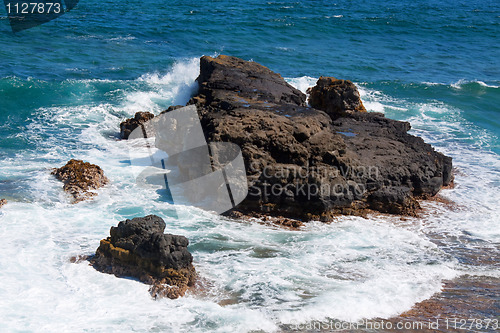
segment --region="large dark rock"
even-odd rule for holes
[[[354,85],[348,81],[320,78],[317,86],[311,89],[312,104],[324,110],[318,110],[305,105],[305,95],[285,82],[279,75],[256,63],[226,56],[213,57],[201,57],[198,94],[188,102],[197,106],[207,141],[226,141],[236,143],[241,147],[247,170],[247,176],[250,189],[248,197],[236,208],[243,212],[254,212],[308,219],[315,218],[327,219],[332,213],[357,214],[369,209],[398,214],[415,215],[418,208],[416,198],[435,195],[443,185],[448,185],[451,180],[451,159],[437,152],[420,138],[407,134],[411,124],[385,118],[383,114],[362,112],[364,108]]]
[[[350,80],[341,80],[331,77],[320,77],[315,86],[308,89],[309,97],[309,103],[312,107],[326,112],[333,119],[355,112],[367,112],[360,98],[360,95],[355,85]]]
[[[260,102],[265,105],[268,102],[280,104],[291,104],[305,106],[306,97],[303,93],[286,83],[280,75],[271,71],[267,68],[254,62],[250,62],[234,57],[220,55],[219,57],[213,58],[206,56],[201,58],[200,65],[202,69],[197,80],[199,84],[199,93],[195,98],[199,104],[225,109],[230,109],[238,105],[242,106]]]
[[[111,227],[110,237],[102,240],[91,262],[96,269],[102,272],[113,274],[120,277],[126,276],[135,277],[141,281],[152,285],[150,291],[153,297],[163,297],[176,298],[184,295],[189,286],[193,286],[196,274],[192,262],[192,256],[187,248],[189,242],[186,237],[163,233],[166,225],[162,218],[154,215],[148,216],[120,222],[117,227]]]
[[[54,169],[51,173],[58,179],[64,182],[63,189],[71,195],[74,199],[74,203],[76,203],[90,198],[96,195],[93,191],[103,186],[109,182],[103,171],[99,166],[79,160],[72,159],[65,165],[63,167]]]
[[[138,127],[145,123],[153,118],[154,118],[154,114],[153,114],[149,112],[137,112],[133,118],[131,118],[127,119],[120,124],[120,135],[122,139],[128,139],[129,136],[132,132],[134,130]]]

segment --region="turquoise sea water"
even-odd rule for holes
[[[81,0],[76,9],[49,23],[13,35],[4,11],[0,9],[0,197],[10,201],[0,212],[0,319],[1,331],[224,331],[276,330],[287,324],[332,319],[353,321],[365,318],[385,318],[398,314],[441,289],[441,280],[465,274],[499,276],[499,263],[487,264],[471,259],[480,256],[498,257],[500,237],[500,44],[500,3],[496,1],[226,1],[110,1]],[[395,217],[343,218],[331,224],[311,223],[298,233],[264,225],[232,221],[187,207],[179,208],[179,219],[172,217],[171,207],[155,194],[136,187],[128,162],[129,143],[116,140],[120,121],[140,110],[158,113],[172,104],[186,103],[193,90],[201,55],[228,54],[263,63],[304,92],[321,74],[353,80],[358,86],[367,109],[412,123],[412,132],[454,158],[456,169],[456,188],[442,191],[442,195],[458,204],[453,211],[437,203],[423,203],[430,213],[404,222]],[[188,236],[196,267],[203,278],[206,292],[174,301],[151,301],[144,284],[99,273],[85,264],[70,264],[70,256],[92,253],[118,220],[155,212],[167,220],[167,231]],[[72,157],[101,165],[112,182],[93,201],[72,206],[50,173],[50,168],[62,165]]]

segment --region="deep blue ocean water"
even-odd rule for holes
[[[84,331],[223,331],[276,330],[280,325],[328,319],[353,320],[397,315],[440,289],[442,280],[465,274],[499,276],[498,265],[467,264],[463,252],[498,254],[500,237],[500,2],[491,0],[363,1],[143,1],[81,0],[77,7],[54,21],[16,34],[12,33],[3,7],[0,12],[0,197],[10,200],[0,213],[0,280],[0,314],[2,331]],[[159,112],[172,104],[185,103],[193,91],[201,55],[227,54],[262,63],[303,91],[322,74],[355,81],[369,111],[383,112],[389,117],[411,122],[412,132],[454,158],[457,186],[441,194],[459,205],[453,212],[436,203],[423,203],[433,214],[403,222],[391,217],[373,217],[368,220],[348,217],[329,225],[312,223],[299,233],[257,224],[237,223],[186,207],[181,208],[178,219],[170,215],[168,205],[152,193],[137,189],[127,163],[129,145],[117,140],[118,123],[138,111]],[[114,224],[123,219],[151,213],[159,214],[167,220],[167,231],[189,236],[197,269],[206,281],[206,294],[189,296],[176,302],[151,300],[143,284],[102,274],[83,264],[71,264],[67,259],[73,255],[92,253]],[[72,206],[48,171],[63,164],[70,158],[80,158],[102,166],[112,183],[93,201]]]

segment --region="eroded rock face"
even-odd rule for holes
[[[356,89],[352,82],[327,78],[320,79],[317,86],[311,89],[313,104],[325,111],[306,106],[304,94],[287,84],[279,75],[256,63],[226,56],[214,58],[205,56],[200,59],[199,93],[188,102],[197,106],[207,141],[224,141],[236,143],[241,147],[247,170],[247,176],[250,189],[247,199],[236,207],[241,212],[257,212],[306,219],[328,219],[331,214],[358,214],[367,209],[396,214],[415,215],[419,205],[415,198],[435,195],[443,185],[448,185],[452,179],[451,158],[437,152],[420,138],[407,134],[411,124],[385,118],[383,114],[365,112]]]
[[[154,215],[144,216],[120,222],[117,227],[111,227],[110,237],[101,240],[100,245],[91,261],[92,265],[99,271],[115,275],[119,277],[129,276],[138,278],[142,282],[152,285],[150,291],[153,297],[168,297],[173,299],[184,295],[188,288],[194,284],[196,274],[192,262],[192,256],[187,248],[189,242],[186,237],[163,233],[166,225],[162,218]]]
[[[120,124],[120,137],[123,139],[128,139],[129,135],[131,134],[133,130],[145,123],[153,118],[154,118],[155,115],[149,112],[137,112],[133,118],[128,119],[124,121]]]
[[[309,97],[309,104],[314,108],[324,111],[333,119],[355,112],[367,112],[360,98],[360,95],[355,85],[350,80],[340,80],[333,77],[320,77],[315,86],[308,89]]]
[[[73,196],[75,203],[91,198],[98,194],[91,192],[107,184],[108,180],[103,171],[99,166],[80,160],[71,159],[64,167],[53,169],[52,174],[64,183],[63,190]]]

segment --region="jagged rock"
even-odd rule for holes
[[[103,171],[99,166],[79,160],[72,159],[64,167],[53,169],[52,174],[64,183],[63,189],[74,197],[74,203],[81,202],[98,194],[90,191],[100,188],[109,182],[105,176]]]
[[[207,141],[226,141],[236,143],[241,147],[247,170],[247,176],[250,189],[247,198],[236,209],[245,213],[254,212],[303,219],[329,219],[332,214],[362,214],[365,209],[373,209],[385,212],[409,215],[415,215],[418,208],[415,198],[435,195],[443,185],[449,184],[452,179],[451,158],[437,152],[420,138],[407,134],[411,124],[385,118],[383,114],[362,112],[364,108],[354,85],[349,81],[321,78],[311,92],[313,96],[311,104],[324,110],[319,110],[306,106],[304,94],[287,84],[279,75],[256,63],[226,56],[200,58],[199,93],[188,102],[197,106]]]
[[[153,114],[149,112],[137,112],[133,118],[128,119],[124,121],[120,124],[120,135],[122,139],[128,139],[129,136],[131,132],[139,126],[140,126],[153,118],[154,118],[154,114]]]
[[[333,119],[355,112],[367,112],[360,98],[360,95],[355,85],[350,80],[340,80],[333,77],[320,77],[315,86],[308,89],[309,99],[309,103],[311,107],[324,111]]]
[[[141,281],[151,285],[150,292],[153,297],[161,297],[176,298],[184,295],[188,288],[194,284],[196,274],[192,262],[192,256],[187,248],[189,242],[186,237],[163,233],[166,225],[162,218],[154,215],[144,216],[120,222],[117,227],[111,227],[109,238],[102,239],[94,257],[89,260],[97,270],[121,277],[128,276],[137,278]]]
[[[7,200],[5,199],[1,199],[0,202],[0,208],[3,206],[7,204]]]

